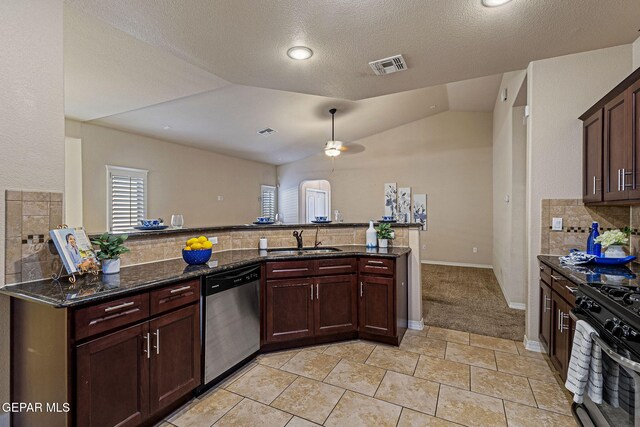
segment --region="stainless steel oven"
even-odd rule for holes
[[[585,394],[583,404],[573,404],[572,409],[575,418],[582,426],[613,427],[624,427],[631,426],[640,427],[640,396],[637,392],[640,388],[640,360],[623,346],[624,343],[594,320],[577,308],[572,311],[571,316],[575,321],[584,320],[597,330],[599,335],[592,334],[592,340],[602,349],[603,369],[603,403],[595,403]]]

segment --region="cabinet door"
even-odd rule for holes
[[[629,113],[629,125],[631,150],[632,170],[632,175],[628,178],[632,181],[630,183],[629,194],[629,198],[636,200],[640,199],[640,80],[632,85],[627,91],[627,101]]]
[[[359,326],[361,331],[374,334],[393,336],[395,333],[393,288],[394,280],[393,278],[362,275],[359,278]]]
[[[278,342],[309,337],[314,335],[314,319],[313,306],[315,294],[315,287],[312,279],[288,279],[284,280],[270,280],[266,282],[267,342]]]
[[[138,426],[148,415],[149,359],[150,355],[148,323],[144,323],[114,333],[79,346],[76,348],[77,426]]]
[[[351,274],[349,275],[341,275],[326,277],[319,277],[315,279],[316,283],[315,308],[314,307],[315,316],[314,329],[315,335],[325,335],[343,332],[351,332],[357,330],[357,281],[355,275]]]
[[[150,374],[150,391],[149,396],[151,413],[167,406],[194,389],[200,384],[200,326],[199,307],[196,303],[184,308],[164,315],[149,322],[151,345]]]
[[[604,201],[625,200],[629,198],[628,188],[630,186],[632,171],[629,164],[630,154],[630,145],[627,138],[628,134],[627,123],[628,125],[628,106],[625,92],[606,104],[604,110],[604,167],[605,181],[603,197]]]
[[[541,342],[549,354],[551,339],[552,317],[551,289],[547,284],[540,280],[540,316],[539,327],[540,333],[539,337]]]
[[[602,194],[603,142],[603,112],[600,110],[589,118],[583,122],[583,200],[585,203],[602,201],[603,194]]]
[[[559,372],[562,379],[566,381],[566,376],[568,365],[569,355],[570,327],[569,316],[566,302],[556,293],[552,291],[552,326],[550,358],[553,364]]]

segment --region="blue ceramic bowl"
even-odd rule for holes
[[[381,218],[385,221],[390,221],[394,219],[394,217],[392,216],[384,216]]]
[[[320,221],[322,222],[327,221],[327,216],[316,216],[315,219],[316,221]]]
[[[270,217],[258,217],[257,220],[257,222],[270,222]]]
[[[198,265],[207,263],[211,257],[212,253],[212,249],[190,250],[188,251],[182,250],[182,255],[185,262],[190,265]]]

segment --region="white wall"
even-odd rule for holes
[[[526,71],[517,71],[504,74],[494,108],[493,118],[493,246],[492,263],[496,277],[509,304],[525,304],[525,280],[517,280],[512,273],[519,265],[521,271],[524,264],[524,254],[521,254],[522,259],[513,259],[513,230],[518,218],[514,218],[514,206],[520,202],[524,203],[524,198],[518,199],[518,191],[524,191],[520,188],[515,188],[514,175],[518,173],[517,166],[523,169],[526,161],[522,160],[520,165],[514,160],[521,159],[517,156],[518,151],[514,149],[514,130],[519,129],[515,122],[514,105],[517,96],[526,77]],[[502,100],[503,89],[507,89],[508,97],[506,101]],[[505,202],[505,197],[509,197],[510,202]],[[524,212],[519,213],[524,217]]]
[[[633,67],[632,65],[633,70],[640,68],[640,37],[633,43],[632,47],[633,51]]]
[[[83,186],[82,179],[82,152],[81,139],[67,137],[65,140],[65,186],[64,213],[65,223],[70,227],[78,227],[83,225],[83,199],[82,190]]]
[[[2,43],[2,53],[0,57],[0,86],[2,90],[2,100],[0,104],[0,144],[2,155],[0,159],[0,241],[4,246],[5,232],[5,200],[4,190],[13,188],[63,192],[64,188],[64,115],[63,92],[63,25],[62,21],[63,5],[62,0],[23,0],[0,2],[0,39]],[[0,402],[9,402],[9,318],[8,299],[3,297],[0,301]],[[0,283],[4,283],[4,256],[0,256]],[[0,414],[0,426],[8,425],[7,417]]]
[[[326,179],[331,183],[332,208],[340,210],[346,222],[363,222],[381,217],[384,211],[383,186],[384,182],[396,182],[399,187],[411,187],[413,194],[427,193],[428,197],[428,231],[421,233],[422,260],[491,265],[492,254],[492,113],[444,112],[353,142],[365,146],[365,152],[354,154],[343,154],[336,159],[333,173],[331,160],[322,153],[303,160],[278,167],[278,175],[281,196],[307,179]],[[478,247],[478,252],[473,254],[472,247]]]
[[[205,226],[250,223],[260,214],[260,185],[276,185],[276,167],[268,164],[246,160],[94,125],[67,120],[67,136],[82,137],[83,208],[84,226],[90,232],[104,231],[107,227],[106,208],[106,172],[105,165],[122,166],[149,170],[147,210],[149,218],[162,218],[168,223],[173,213],[184,214],[185,226]],[[223,200],[219,201],[217,196],[222,196]]]
[[[582,157],[582,122],[577,118],[632,71],[632,45],[615,47],[538,61],[529,64],[527,72],[527,95],[531,113],[527,130],[527,192],[528,286],[528,304],[526,333],[529,340],[537,341],[538,333],[539,300],[537,256],[540,252],[541,200],[549,198],[581,198]]]

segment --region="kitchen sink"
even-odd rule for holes
[[[317,248],[309,247],[307,248],[298,249],[296,248],[280,248],[268,249],[267,251],[270,255],[281,256],[297,255],[320,254],[340,252],[341,250],[337,248],[329,247]]]

